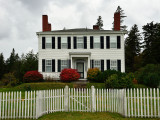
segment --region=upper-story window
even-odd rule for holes
[[[100,48],[100,37],[94,37],[94,48]]]
[[[52,42],[51,38],[46,38],[46,43],[45,44],[46,48],[52,48]]]
[[[110,48],[117,48],[117,37],[116,36],[112,36],[111,38],[110,36]]]
[[[67,49],[68,47],[67,38],[66,37],[62,37],[61,40],[61,48],[63,49]]]
[[[52,72],[52,60],[46,60],[46,72]]]
[[[110,69],[113,70],[117,70],[117,60],[111,60],[110,63]]]
[[[77,37],[77,48],[79,49],[84,48],[84,41],[83,37]]]

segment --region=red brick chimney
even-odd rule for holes
[[[48,16],[47,15],[43,15],[42,18],[42,29],[43,33],[45,31],[51,31],[51,24],[48,23]]]
[[[119,31],[120,31],[120,12],[115,12],[114,15],[114,30]]]
[[[95,30],[99,30],[99,26],[97,25],[93,25],[93,29]]]

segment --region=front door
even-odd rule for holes
[[[80,75],[80,78],[84,78],[84,63],[82,62],[77,62],[77,67],[76,65],[77,70]]]

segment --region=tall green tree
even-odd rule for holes
[[[149,24],[145,25],[142,27],[143,31],[144,38],[143,47],[144,48],[143,55],[143,63],[144,65],[149,64],[160,64],[160,23],[156,23],[150,22],[152,23],[147,23]]]
[[[1,79],[4,74],[6,69],[5,68],[5,62],[4,58],[3,53],[0,53],[0,81]]]
[[[99,16],[97,20],[96,26],[97,25],[98,25],[100,30],[104,29],[102,28],[103,26],[103,21],[101,16]]]
[[[135,58],[138,59],[135,57],[139,56],[139,55],[141,51],[141,42],[142,38],[140,33],[138,29],[138,27],[135,23],[135,25],[133,25],[130,31],[129,30],[128,36],[125,41],[125,60],[126,72],[134,72],[136,70],[134,66],[135,66],[136,62],[135,64]]]

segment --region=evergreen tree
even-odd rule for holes
[[[125,60],[126,64],[125,62],[126,68],[126,72],[134,72],[135,70],[135,68],[134,67],[136,63],[135,62],[135,57],[137,60],[137,57],[140,53],[141,49],[141,45],[140,41],[142,40],[141,35],[139,32],[137,25],[135,23],[135,26],[134,24],[129,32],[128,36],[125,41]]]
[[[100,30],[104,29],[102,28],[103,26],[103,21],[101,16],[99,16],[97,20],[96,26],[97,25],[98,25]]]
[[[147,23],[149,24],[143,26],[143,28],[142,26],[144,38],[143,47],[144,48],[143,55],[143,63],[144,61],[143,65],[150,64],[160,64],[160,23],[158,23],[154,24],[152,21],[151,23]]]
[[[4,58],[3,53],[0,53],[0,81],[5,72],[5,62]]]

